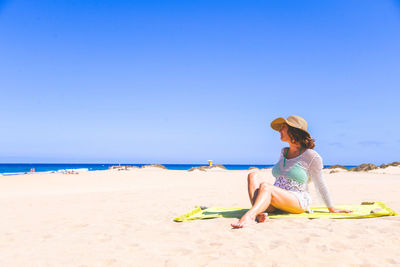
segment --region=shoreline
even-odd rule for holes
[[[93,164],[85,163],[80,164],[64,163],[0,163],[0,176],[7,176],[24,175],[34,173],[77,173],[97,171],[101,171],[111,169],[117,169],[121,170],[124,169],[139,168],[158,167],[170,170],[191,171],[197,169],[209,168],[209,165],[203,164],[119,164],[107,164],[97,163]],[[379,167],[373,164],[349,165],[324,165],[324,169],[342,169],[351,171],[357,168],[361,171],[367,171],[375,169],[383,169],[392,166],[399,166],[400,162],[393,162],[388,164],[383,164]],[[211,167],[221,167],[233,171],[237,170],[268,169],[273,167],[273,164],[215,164]],[[11,172],[12,171],[1,171],[4,166],[20,166],[23,170]],[[33,172],[27,171],[27,166],[35,171]],[[44,167],[53,169],[48,169],[40,170]],[[37,171],[36,168],[40,168]]]

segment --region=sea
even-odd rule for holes
[[[35,169],[35,172],[71,172],[69,171],[81,172],[102,170],[106,170],[112,166],[118,166],[118,163],[114,164],[109,163],[105,164],[95,163],[97,164],[93,164],[85,163],[87,164],[78,163],[80,164],[62,163],[58,164],[54,163],[49,164],[45,163],[0,163],[0,176],[13,175],[17,175],[22,174],[29,173],[31,169]],[[243,164],[220,164],[229,170],[247,170],[251,167],[262,168],[268,168],[274,165],[267,165]],[[207,166],[203,164],[161,164],[169,170],[188,170],[194,167]],[[121,163],[121,166],[135,166],[140,167],[151,164],[137,164]],[[356,167],[356,166],[350,165],[344,166],[348,168]],[[328,167],[331,165],[327,165],[324,167]]]

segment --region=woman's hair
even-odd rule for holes
[[[294,127],[288,125],[288,129],[287,134],[288,132],[289,137],[293,143],[295,143],[299,142],[304,148],[313,149],[315,146],[315,140],[311,138],[310,134],[304,131]]]

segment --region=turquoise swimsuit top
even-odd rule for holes
[[[285,177],[299,184],[304,184],[307,182],[308,178],[307,172],[305,170],[298,162],[296,164],[287,171]],[[280,167],[278,162],[273,168],[272,171],[273,176],[277,178],[283,176],[283,174]],[[284,164],[285,166],[285,162],[288,150],[287,150],[284,156]],[[301,150],[300,150],[299,155],[300,157],[301,151]]]
[[[308,178],[308,176],[305,170],[301,167],[299,163],[296,163],[293,167],[288,170],[285,176],[291,180],[292,180],[300,184],[303,184],[307,182]],[[279,164],[277,164],[273,167],[272,172],[273,176],[277,178],[283,175],[281,170]]]

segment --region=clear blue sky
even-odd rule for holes
[[[367,162],[378,164],[399,160],[400,142],[400,2],[383,0],[287,1],[141,1],[95,0],[0,1],[0,119],[0,162],[67,162],[203,163],[212,158],[216,163],[272,164],[277,161],[280,150],[285,144],[280,141],[279,134],[270,128],[269,123],[278,116],[300,115],[309,122],[309,130],[316,141],[316,151],[320,153],[326,164],[359,164]]]

